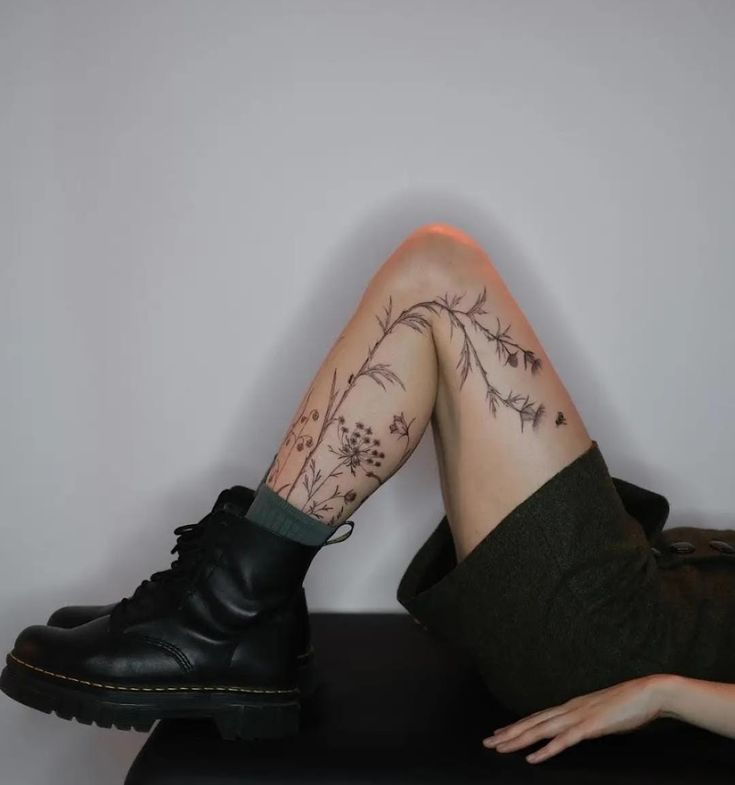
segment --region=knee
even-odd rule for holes
[[[407,235],[406,240],[411,240],[431,248],[457,248],[461,247],[478,249],[481,245],[470,235],[458,227],[448,223],[440,222],[422,224]]]
[[[472,236],[455,226],[445,223],[429,223],[420,226],[407,235],[389,259],[387,263],[395,269],[402,280],[412,287],[430,287],[434,289],[445,287],[454,284],[463,285],[471,285],[481,276],[486,282],[488,269],[492,267],[492,262],[486,251]]]

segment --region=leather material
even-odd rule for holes
[[[118,603],[110,613],[73,628],[57,628],[44,625],[29,626],[18,635],[12,655],[30,667],[69,679],[119,687],[144,686],[229,685],[241,687],[293,689],[296,684],[296,664],[309,628],[304,626],[303,578],[320,546],[306,546],[277,535],[247,519],[244,507],[229,501],[210,513],[197,544],[196,566],[185,581],[178,577],[172,588],[166,580],[135,598]]]
[[[47,624],[57,627],[74,627],[110,613],[120,603],[112,603],[104,605],[65,606],[54,611],[48,619]],[[221,491],[211,511],[217,510],[229,501],[234,501],[246,510],[252,503],[255,493],[253,489],[246,486],[237,485]],[[177,541],[170,553],[180,552],[195,540],[203,531],[203,525],[207,517],[195,525],[187,525],[178,527],[173,531],[177,536]],[[153,585],[157,579],[167,571],[162,571],[153,575],[150,579],[144,580],[136,590],[136,594],[141,594]]]
[[[117,605],[116,603],[105,605],[65,606],[52,613],[47,622],[49,626],[61,628],[73,628],[110,614]],[[300,587],[296,601],[296,619],[299,657],[307,656],[311,648],[311,639],[308,607],[304,589]]]
[[[112,603],[104,605],[85,605],[65,606],[54,611],[48,619],[47,624],[54,627],[67,628],[75,627],[111,613],[119,603]],[[297,603],[298,649],[302,660],[310,654],[311,642],[307,604],[304,589],[300,588]],[[220,493],[213,507],[213,511],[229,501],[234,501],[245,510],[249,509],[255,494],[255,490],[247,486],[236,485]],[[202,521],[195,525],[176,528],[177,543],[172,552],[177,550],[182,542],[191,541],[202,533]],[[152,580],[142,582],[149,585]]]
[[[113,603],[105,605],[91,605],[65,606],[54,611],[49,618],[46,624],[54,627],[65,628],[72,628],[109,614],[116,607],[117,603]]]

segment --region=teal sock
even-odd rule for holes
[[[252,503],[247,512],[247,518],[281,536],[311,546],[322,545],[335,532],[336,528],[308,515],[294,506],[261,481],[257,489]]]

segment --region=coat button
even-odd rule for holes
[[[668,550],[675,553],[680,554],[686,554],[694,552],[696,549],[694,545],[690,542],[686,541],[678,541],[667,544]]]
[[[735,554],[735,547],[731,544],[725,541],[719,540],[710,540],[709,545],[713,548],[725,554]]]

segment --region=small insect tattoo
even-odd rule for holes
[[[555,421],[555,425],[557,426],[565,424],[567,424],[567,421],[563,413],[564,412],[558,411]]]

